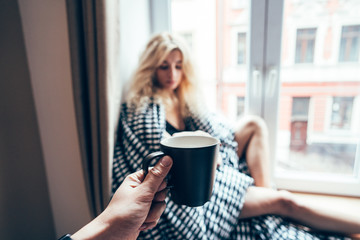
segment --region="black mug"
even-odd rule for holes
[[[142,167],[146,176],[150,164],[153,159],[157,159],[157,161],[162,157],[166,155],[170,156],[173,160],[173,165],[168,176],[168,185],[170,188],[171,198],[176,204],[189,206],[192,207],[201,206],[210,200],[215,176],[216,165],[220,143],[218,139],[208,136],[188,135],[190,136],[175,136],[164,139],[160,142],[160,151],[149,154],[143,161],[143,165]]]

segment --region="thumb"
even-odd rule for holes
[[[164,156],[154,167],[150,169],[146,177],[143,182],[140,186],[148,189],[155,194],[157,191],[162,182],[169,172],[171,168],[173,163],[172,159],[168,156]]]

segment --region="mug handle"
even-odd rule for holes
[[[158,152],[155,152],[148,154],[145,158],[142,163],[142,168],[144,172],[144,179],[148,173],[148,169],[150,164],[152,160],[156,158],[160,158],[166,155],[166,154],[161,151],[156,151]]]

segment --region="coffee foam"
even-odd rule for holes
[[[161,144],[165,146],[177,148],[198,148],[216,145],[217,144],[219,143],[219,140],[215,138],[208,136],[202,136],[194,135],[192,136],[177,136],[168,138],[161,141]]]

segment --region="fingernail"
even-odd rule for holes
[[[165,167],[169,166],[171,163],[171,161],[169,157],[167,156],[163,157],[161,160],[161,164]]]

